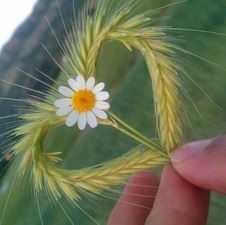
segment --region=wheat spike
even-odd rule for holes
[[[146,60],[152,79],[152,84],[154,96],[155,107],[155,111],[157,119],[157,126],[160,139],[163,146],[168,153],[177,147],[181,143],[184,134],[182,120],[184,111],[182,102],[179,95],[181,94],[179,90],[180,85],[181,85],[177,75],[178,73],[176,65],[172,63],[169,57],[157,51],[149,51],[144,53]],[[150,44],[150,48],[153,49],[151,43]]]

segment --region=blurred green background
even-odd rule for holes
[[[211,137],[225,132],[226,126],[226,109],[225,94],[226,88],[225,69],[226,36],[189,31],[185,31],[178,29],[168,35],[181,38],[178,44],[190,53],[176,52],[184,61],[184,67],[193,81],[186,76],[181,77],[192,100],[184,99],[188,107],[188,115],[192,125],[186,129],[186,137],[185,142],[192,140]],[[106,46],[102,54],[98,67],[99,79],[106,82],[106,90],[110,90],[111,96],[110,100],[112,111],[117,114],[127,122],[150,137],[156,137],[151,83],[147,69],[143,59],[137,51],[130,52],[119,43],[111,43]],[[61,167],[70,169],[83,168],[105,162],[121,155],[138,144],[129,138],[108,127],[100,126],[95,130],[87,129],[82,132],[78,132],[76,127],[68,129],[64,125],[53,131],[46,142],[45,147],[47,151],[62,151],[63,162]],[[156,24],[176,28],[200,30],[215,32],[226,33],[226,0],[215,1],[209,0],[190,0],[170,7],[165,7],[157,17],[165,18]],[[4,219],[1,225],[35,225],[41,224],[36,201],[28,178],[16,181],[10,195]],[[11,62],[7,69],[3,66],[8,52],[4,48],[0,56],[1,74],[7,74],[2,78],[15,82],[23,82],[25,77],[11,69],[22,65],[22,69],[32,74],[40,76],[36,71],[31,69],[31,64],[25,60],[34,59],[32,67],[38,68],[51,76],[57,76],[58,70],[46,52],[40,51],[40,39],[35,39],[27,49],[31,49],[30,54]],[[81,205],[85,211],[101,224],[105,224],[115,201],[107,198],[97,199],[83,196]],[[44,196],[40,196],[39,201],[43,223],[47,225],[66,225],[71,223],[59,205],[52,205]],[[208,225],[225,225],[226,198],[213,192]],[[13,179],[16,165],[9,167],[0,180],[0,218],[3,213]],[[72,206],[62,199],[62,205],[75,225],[91,225],[95,224],[86,214],[77,208]],[[37,14],[42,4],[46,4],[46,10],[51,8],[51,24],[58,32],[59,39],[63,39],[63,33],[57,25],[61,24],[59,13],[54,1],[39,1],[40,6],[35,8],[34,15],[43,17],[45,13]],[[48,35],[42,33],[44,43],[56,59],[60,61],[59,49],[48,24],[43,22],[42,24],[48,28]],[[149,8],[157,8],[175,2],[167,0],[151,1],[140,1],[140,11]],[[70,8],[71,1],[59,1],[63,17],[68,24],[73,13]],[[44,89],[38,84],[34,84],[29,81],[24,84],[39,89]],[[1,113],[7,109],[4,113],[8,116],[10,107],[8,105],[0,108]],[[76,8],[80,8],[84,1],[75,1]],[[203,91],[219,106],[221,110],[209,100]],[[201,115],[199,115],[192,102],[193,100]],[[15,90],[16,96],[22,90]],[[25,33],[25,38],[30,38],[29,34]],[[27,22],[33,19],[31,15]],[[213,62],[219,66],[214,65],[208,61]],[[117,194],[112,196],[117,199]],[[27,96],[23,92],[21,96]],[[0,95],[12,93],[7,92]]]

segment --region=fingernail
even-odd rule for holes
[[[201,154],[212,141],[212,139],[207,139],[209,140],[204,140],[192,142],[184,145],[180,147],[174,151],[170,154],[171,161],[175,163],[183,161],[193,157],[199,154]]]

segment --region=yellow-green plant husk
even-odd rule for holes
[[[43,145],[44,140],[51,130],[64,123],[65,118],[56,116],[56,109],[53,102],[60,96],[56,89],[52,89],[44,101],[45,102],[31,101],[31,110],[21,116],[23,124],[13,131],[13,135],[17,137],[17,139],[11,150],[13,155],[18,155],[19,159],[18,168],[18,172],[20,176],[30,171],[36,191],[41,191],[45,188],[56,200],[63,195],[72,201],[79,200],[79,192],[85,191],[95,194],[99,194],[104,190],[111,190],[112,186],[124,183],[130,174],[143,170],[163,165],[169,161],[169,152],[180,144],[183,136],[182,119],[181,112],[183,108],[180,98],[180,81],[178,77],[180,69],[175,63],[174,58],[174,46],[164,32],[166,28],[152,25],[151,10],[134,16],[133,13],[137,1],[133,0],[126,3],[121,3],[115,11],[108,10],[108,5],[111,1],[100,2],[93,17],[88,16],[88,13],[83,13],[82,18],[87,18],[79,25],[75,25],[72,31],[67,37],[65,44],[61,45],[64,56],[63,63],[61,70],[61,77],[63,82],[67,81],[69,77],[81,74],[87,78],[90,76],[97,76],[96,67],[101,51],[105,44],[111,41],[118,41],[124,44],[130,51],[134,48],[138,49],[144,57],[148,67],[150,74],[154,96],[154,100],[159,141],[152,139],[148,139],[142,136],[125,124],[113,114],[109,112],[110,119],[99,123],[109,125],[127,134],[140,140],[141,144],[126,154],[114,160],[99,166],[77,170],[65,170],[60,168],[58,164],[61,160],[58,153],[48,153],[44,152]]]

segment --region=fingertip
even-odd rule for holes
[[[185,179],[191,183],[199,187],[204,189],[213,190],[221,193],[226,194],[226,166],[225,162],[226,154],[226,135],[222,135],[213,139],[205,140],[198,141],[189,143],[182,146],[173,152],[170,156],[173,166],[178,173]]]
[[[170,154],[170,158],[172,163],[178,163],[196,156],[202,153],[212,141],[212,139],[206,139],[208,140],[203,140],[192,142],[191,142],[180,147],[174,151]]]

